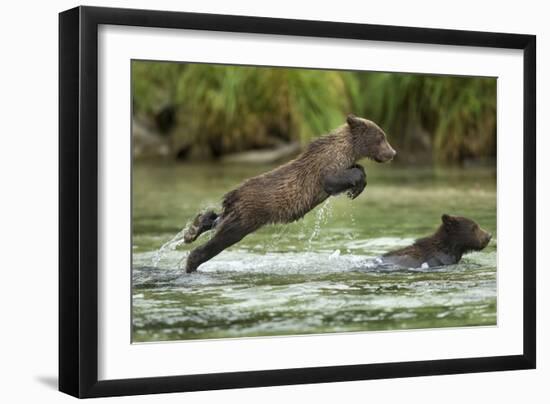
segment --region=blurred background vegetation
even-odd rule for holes
[[[236,66],[163,62],[132,61],[134,158],[156,158],[178,160],[211,159],[226,159],[232,156],[256,154],[272,161],[297,152],[311,140],[343,124],[349,112],[376,121],[386,132],[391,143],[398,151],[398,161],[409,163],[467,164],[473,162],[494,161],[496,154],[496,78],[411,74]]]

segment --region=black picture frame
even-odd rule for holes
[[[536,368],[536,152],[535,124],[536,116],[536,36],[528,35],[388,26],[332,22],[142,10],[87,7],[78,7],[59,13],[59,266],[59,390],[80,398],[299,384],[480,372]],[[100,24],[201,30],[398,42],[516,49],[523,50],[524,69],[523,118],[524,163],[523,168],[524,231],[523,236],[523,355],[489,357],[273,370],[98,381],[98,136],[98,28]]]

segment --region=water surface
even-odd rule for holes
[[[467,326],[496,325],[496,180],[494,168],[446,169],[403,167],[395,164],[379,165],[367,162],[368,185],[363,194],[352,201],[343,196],[331,198],[296,223],[265,227],[201,266],[197,274],[187,275],[182,270],[188,250],[208,239],[207,233],[189,246],[181,243],[181,231],[200,209],[219,206],[221,196],[243,180],[271,168],[254,166],[135,163],[133,175],[133,340],[137,342],[207,338],[216,338]],[[466,255],[460,264],[442,268],[394,270],[373,265],[373,259],[385,251],[411,243],[414,239],[431,233],[438,226],[442,212],[471,217],[495,235],[486,250]]]

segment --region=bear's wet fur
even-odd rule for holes
[[[366,185],[365,169],[356,162],[364,157],[378,162],[386,162],[392,160],[396,153],[387,141],[384,131],[373,122],[350,114],[347,118],[346,124],[310,143],[304,152],[295,159],[270,171],[247,180],[224,196],[221,215],[211,211],[199,214],[184,236],[186,242],[192,242],[204,231],[215,229],[216,233],[209,241],[193,250],[188,257],[186,265],[186,272],[194,272],[200,265],[266,224],[289,223],[299,219],[330,196],[345,192],[353,199],[361,193]]]
[[[443,214],[441,218],[442,223],[433,235],[416,240],[412,245],[386,253],[382,257],[383,263],[391,264],[396,266],[408,268],[418,268],[426,265],[433,267],[455,264],[459,262],[464,254],[473,251],[478,251],[484,249],[491,239],[492,235],[488,232],[480,227],[476,222],[468,218]]]

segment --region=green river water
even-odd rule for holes
[[[196,274],[187,275],[182,271],[188,251],[208,239],[207,233],[189,246],[181,243],[181,231],[200,209],[219,206],[221,196],[247,178],[268,170],[269,166],[167,164],[140,162],[133,165],[133,196],[132,333],[134,342],[308,334],[490,325],[496,325],[496,168],[422,168],[366,162],[368,184],[362,195],[352,201],[344,196],[331,198],[296,223],[265,227],[201,266]],[[466,255],[458,265],[429,269],[390,270],[376,267],[371,260],[384,252],[411,243],[414,239],[432,233],[439,224],[442,212],[471,217],[494,235],[486,250]]]

